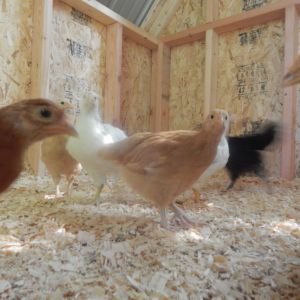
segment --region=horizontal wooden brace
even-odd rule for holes
[[[200,26],[188,29],[184,31],[167,36],[162,39],[163,42],[170,47],[179,46],[191,42],[202,40],[206,39],[205,38],[206,31],[212,29],[219,34],[246,28],[252,26],[264,24],[275,20],[284,19],[285,15],[285,8],[291,5],[295,5],[298,10],[300,10],[300,0],[282,0],[277,3],[264,6],[264,7],[241,13],[233,16],[210,22]]]

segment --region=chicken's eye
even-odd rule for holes
[[[63,101],[61,101],[60,104],[63,105],[66,103]]]
[[[211,117],[212,120],[214,117],[214,115],[209,116]]]
[[[44,108],[44,110],[43,108],[40,112],[40,115],[44,118],[50,118],[52,116],[52,112],[49,110]]]
[[[229,119],[227,118],[229,117],[225,116],[225,120]]]

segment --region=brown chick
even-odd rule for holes
[[[50,174],[56,187],[56,191],[55,195],[46,195],[47,198],[56,198],[63,197],[64,193],[60,192],[60,188],[59,186],[62,176],[65,175],[68,183],[67,186],[67,195],[70,196],[72,191],[73,184],[75,176],[81,172],[82,168],[81,164],[74,159],[69,153],[66,149],[66,145],[69,137],[65,135],[61,135],[48,138],[44,140],[41,147],[42,155],[42,160]],[[67,110],[73,108],[73,106],[67,102],[63,101],[59,101],[57,104],[66,113]]]
[[[67,121],[63,111],[52,102],[44,99],[33,99],[31,100],[24,100],[0,109],[0,189],[0,193],[7,189],[12,182],[16,179],[22,170],[23,157],[26,149],[33,143],[54,135],[65,134],[74,136],[78,135],[76,131]]]
[[[121,141],[107,146],[102,150],[99,151],[99,157],[109,160],[114,163],[119,167],[121,176],[132,188],[143,196],[151,201],[158,207],[161,217],[161,226],[165,228],[169,228],[166,216],[167,208],[170,207],[181,222],[186,225],[190,225],[192,222],[174,203],[175,198],[189,188],[209,166],[213,161],[216,155],[217,147],[225,128],[225,118],[229,118],[227,112],[220,110],[214,110],[208,117],[199,131],[192,131],[184,130],[154,133],[138,133]]]
[[[298,56],[291,67],[289,69],[287,73],[284,77],[284,85],[285,87],[290,86],[295,84],[300,83],[300,56]]]

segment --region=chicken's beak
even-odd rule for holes
[[[46,128],[45,129],[45,133],[50,136],[55,135],[67,135],[75,137],[78,137],[78,134],[75,128],[64,118],[59,122],[55,124],[51,125],[50,125]]]
[[[63,129],[62,127],[62,132],[63,132],[67,135],[73,136],[74,137],[78,137],[78,133],[74,127],[70,124],[67,121],[66,124],[65,124]]]

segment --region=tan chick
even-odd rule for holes
[[[56,187],[56,191],[55,195],[46,195],[47,198],[58,198],[63,197],[64,193],[60,191],[60,183],[63,176],[65,176],[67,180],[67,196],[71,195],[73,185],[75,176],[79,175],[82,169],[81,164],[74,159],[69,153],[66,149],[66,145],[68,140],[68,136],[64,135],[59,136],[55,136],[44,140],[41,147],[42,160],[51,176]],[[56,104],[66,113],[67,110],[73,108],[72,105],[65,101],[61,101]]]
[[[206,119],[201,129],[197,131],[182,130],[156,133],[137,133],[119,142],[109,145],[98,152],[101,159],[109,160],[118,166],[122,177],[134,190],[155,204],[159,210],[161,218],[161,226],[164,228],[171,228],[168,224],[166,214],[169,206],[183,225],[190,225],[194,223],[174,203],[176,197],[188,189],[212,163],[216,155],[218,145],[225,128],[225,124],[228,117],[227,111],[219,110],[214,110]]]

